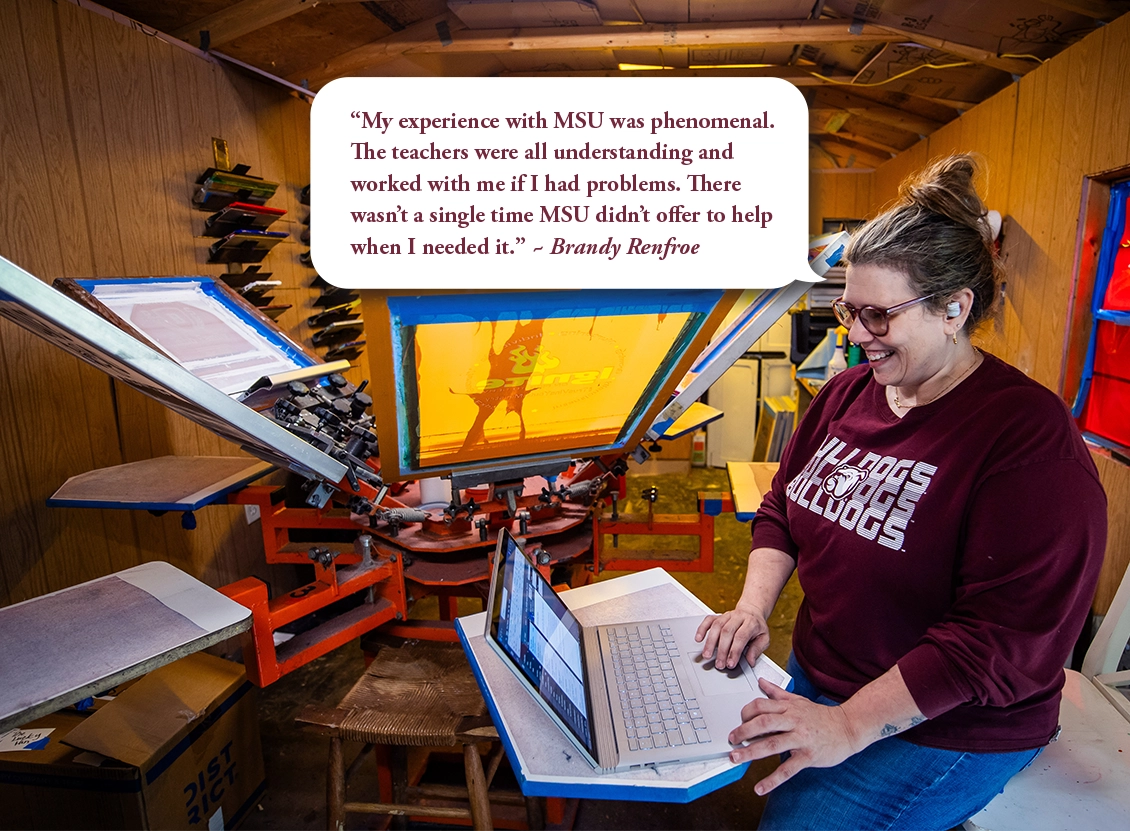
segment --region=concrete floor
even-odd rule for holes
[[[329,740],[297,729],[293,718],[308,703],[336,704],[361,674],[365,665],[356,641],[299,669],[262,691],[260,702],[261,727],[268,787],[257,809],[252,811],[242,826],[247,829],[325,829],[325,782]],[[753,785],[776,766],[770,760],[752,766],[742,780],[686,805],[653,803],[581,800],[577,809],[574,829],[749,829],[757,826],[763,801],[753,793]],[[749,546],[749,527],[728,515],[715,520],[715,571],[708,574],[675,574],[676,578],[714,610],[731,609],[740,594]],[[692,469],[689,475],[629,476],[627,502],[620,505],[623,512],[647,511],[638,494],[643,488],[658,487],[657,513],[686,513],[696,511],[698,491],[727,489],[725,470]],[[768,655],[782,665],[788,654],[792,623],[801,597],[795,579],[789,583],[770,621],[772,637]],[[356,774],[351,798],[375,798],[375,766],[366,760]],[[369,828],[371,818],[352,814],[347,819],[347,828]],[[663,547],[665,540],[640,541],[645,548]],[[684,547],[688,541],[669,537],[671,547]],[[361,746],[346,746],[347,763]],[[507,774],[505,761],[496,780],[504,784]],[[634,541],[621,539],[621,547],[631,547]],[[600,580],[618,576],[611,572],[600,575]],[[359,796],[368,787],[373,797]]]

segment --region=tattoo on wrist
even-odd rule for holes
[[[880,731],[880,737],[885,738],[891,736],[918,725],[926,721],[925,717],[919,716],[913,716],[909,721],[907,725],[901,727],[897,725],[888,723],[883,726]]]

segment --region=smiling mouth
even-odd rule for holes
[[[865,353],[869,363],[874,364],[883,360],[894,354],[894,350],[886,350],[879,352],[871,352],[869,351]]]

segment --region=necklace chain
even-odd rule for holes
[[[897,386],[894,389],[894,403],[897,408],[902,409],[908,409],[926,406],[941,398],[959,383],[971,374],[981,361],[982,355],[980,350],[975,349],[975,357],[969,367],[957,377],[940,392],[925,402],[917,402],[913,404],[902,403],[900,399]]]

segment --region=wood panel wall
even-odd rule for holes
[[[301,221],[309,210],[298,203],[298,192],[309,180],[309,105],[286,93],[67,2],[9,0],[0,4],[0,54],[5,56],[6,80],[0,87],[0,177],[6,192],[0,202],[0,254],[42,279],[162,275],[220,275],[226,267],[206,264],[208,240],[199,237],[206,214],[191,209],[192,182],[212,162],[211,137],[226,138],[234,162],[251,165],[251,173],[282,183],[270,205],[289,210],[281,229],[291,231],[293,242],[280,244],[263,263],[284,285],[275,298],[293,306],[278,321],[292,336],[306,342],[305,320],[316,294],[307,287],[315,272],[299,264]],[[293,568],[265,566],[258,526],[247,526],[241,507],[217,506],[197,512],[198,529],[182,530],[179,514],[156,517],[144,512],[46,508],[45,501],[66,478],[92,469],[166,454],[232,455],[239,449],[14,325],[0,319],[0,537],[0,606],[52,591],[154,558],[168,561],[214,586],[252,574],[293,587]]]
[[[872,173],[848,170],[814,169],[810,171],[809,234],[820,235],[822,228],[822,221],[826,218],[853,219],[869,217],[872,208],[871,191]]]
[[[899,182],[934,158],[954,152],[978,152],[987,164],[987,177],[980,187],[988,205],[1006,217],[1003,246],[1007,269],[1005,301],[999,321],[981,334],[981,344],[1071,401],[1075,391],[1062,389],[1067,324],[1074,283],[1073,272],[1083,177],[1130,163],[1130,16],[1125,16],[1102,28],[876,170],[872,178],[870,215],[895,196]],[[1130,559],[1130,518],[1125,509],[1130,490],[1130,467],[1104,456],[1095,458],[1108,494],[1110,530],[1106,561],[1093,608],[1100,614],[1106,611]]]

